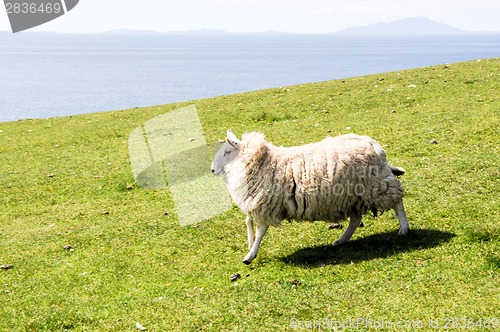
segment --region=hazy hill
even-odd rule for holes
[[[379,23],[358,27],[350,27],[333,33],[339,35],[454,35],[467,34],[469,32],[441,23],[437,22],[425,17],[415,17],[411,18],[407,18],[388,23]],[[243,35],[291,35],[292,33],[273,31],[238,33],[233,33],[218,29],[206,29],[182,31],[172,31],[162,32],[147,30],[140,30],[119,29],[105,32],[102,34],[117,35],[187,35],[208,36]]]
[[[116,30],[106,31],[100,34],[113,35],[157,35],[180,36],[216,36],[239,35],[256,35],[254,36],[267,35],[279,36],[286,35],[291,35],[291,33],[276,31],[253,32],[249,32],[235,33],[229,32],[219,29],[202,29],[198,30],[176,31],[171,31],[163,32],[148,30],[117,29]]]
[[[117,29],[109,31],[101,32],[101,34],[110,35],[159,35],[162,33],[157,31],[149,30],[141,30],[121,29]]]
[[[388,23],[380,23],[359,27],[352,27],[341,30],[334,34],[349,35],[452,35],[465,34],[468,32],[442,23],[437,22],[425,17],[414,17],[412,18],[407,18]]]

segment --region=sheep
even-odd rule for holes
[[[233,200],[246,216],[246,222],[249,251],[242,262],[249,265],[255,258],[263,238],[270,226],[278,226],[282,220],[311,221],[319,220],[333,222],[350,219],[349,224],[342,236],[332,244],[338,246],[348,241],[360,223],[363,215],[369,211],[376,213],[394,209],[400,222],[399,236],[407,235],[410,229],[402,201],[404,191],[397,176],[406,173],[403,168],[388,165],[384,149],[370,137],[351,134],[327,138],[320,142],[294,147],[279,147],[265,141],[264,135],[256,132],[243,134],[242,141],[238,139],[232,131],[228,129],[226,140],[214,157],[211,167],[212,173],[217,176],[223,175],[229,192]]]

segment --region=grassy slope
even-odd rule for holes
[[[395,237],[398,225],[391,212],[377,218],[364,217],[366,227],[358,229],[349,245],[331,249],[330,243],[341,235],[341,230],[328,230],[325,223],[287,223],[268,232],[257,258],[249,268],[240,262],[246,252],[244,216],[235,208],[195,227],[179,227],[168,191],[148,191],[134,186],[126,143],[130,132],[145,121],[188,103],[44,120],[29,120],[0,124],[0,153],[2,164],[0,175],[0,264],[12,264],[14,268],[0,271],[0,330],[135,330],[136,320],[152,331],[171,329],[229,331],[289,329],[290,319],[305,320],[327,318],[338,321],[363,317],[373,320],[420,320],[465,317],[476,319],[498,317],[500,256],[499,229],[500,59],[494,59],[275,89],[196,101],[208,143],[224,137],[227,127],[239,134],[258,129],[277,145],[296,145],[321,139],[328,135],[350,132],[372,136],[386,147],[390,163],[407,168],[402,181],[407,193],[405,204],[413,232],[408,240]],[[231,275],[238,272],[243,277],[235,283],[230,282]],[[73,251],[62,249],[71,244]]]

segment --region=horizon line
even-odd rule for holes
[[[416,16],[412,17],[407,17],[389,22],[381,22],[351,27],[347,27],[336,31],[326,32],[293,32],[272,30],[235,32],[225,30],[221,28],[207,28],[180,30],[175,30],[161,31],[149,29],[117,28],[109,30],[89,32],[72,32],[50,31],[34,31],[26,30],[25,33],[51,33],[74,34],[108,34],[125,35],[130,34],[141,35],[335,35],[382,36],[433,36],[484,34],[500,34],[500,31],[476,31],[464,30],[448,24],[433,20],[425,16]],[[389,27],[405,21],[417,21],[421,22],[428,22],[433,24],[434,31],[419,33],[418,31],[409,33],[401,33],[393,27],[393,31],[387,32],[367,31],[367,29],[376,28],[383,26]],[[9,33],[9,30],[0,30],[0,33]],[[418,29],[419,25],[413,22],[415,29]],[[449,30],[441,33],[439,29]]]
[[[306,35],[317,36],[321,35],[356,36],[406,36],[449,36],[472,35],[499,35],[500,31],[465,31],[450,33],[377,33],[347,33],[339,31],[333,32],[297,32],[275,31],[272,30],[264,31],[232,32],[220,29],[210,29],[206,28],[189,30],[174,30],[162,32],[157,30],[141,29],[117,28],[116,29],[93,32],[73,32],[51,31],[29,31],[31,30],[22,31],[21,34],[63,34],[86,35],[153,35],[167,35],[178,36],[182,35],[213,36],[236,35]],[[0,30],[0,34],[15,34],[10,30]]]

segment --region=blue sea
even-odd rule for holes
[[[475,35],[426,37],[422,36],[402,37],[314,35],[295,35],[273,36],[269,35],[181,36],[156,35],[146,36],[128,35],[22,33],[18,34],[0,33],[0,122],[22,119],[55,117],[171,103],[274,87],[337,79],[462,61],[500,57],[500,35]]]

